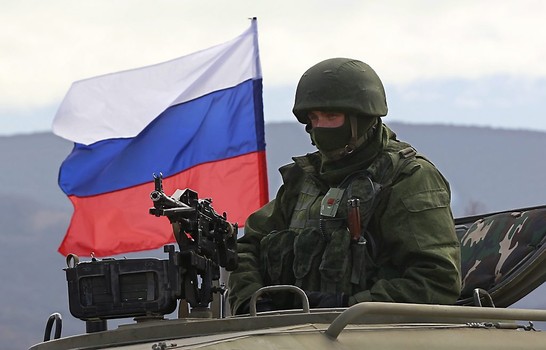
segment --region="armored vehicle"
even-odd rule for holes
[[[463,292],[456,305],[428,305],[370,302],[360,303],[348,308],[310,309],[306,293],[294,286],[275,285],[262,288],[252,296],[247,315],[230,316],[225,304],[227,291],[221,282],[220,267],[232,268],[236,261],[235,242],[236,228],[215,212],[207,201],[198,200],[195,192],[186,190],[169,197],[162,194],[161,179],[156,177],[156,191],[151,194],[154,206],[149,213],[170,218],[180,251],[175,251],[174,246],[166,246],[169,259],[106,259],[81,262],[74,256],[68,256],[66,272],[68,283],[70,310],[74,316],[86,322],[87,334],[61,338],[62,320],[59,314],[52,314],[47,321],[43,343],[33,345],[32,350],[67,349],[229,349],[427,349],[546,349],[546,334],[534,324],[546,321],[546,310],[507,308],[543,283],[546,277],[546,207],[536,207],[456,219],[455,223],[462,247]],[[301,301],[302,309],[257,312],[256,303],[262,293],[273,296],[280,291],[294,293]],[[132,318],[127,324],[108,330],[106,326],[107,319]],[[172,313],[178,306],[178,319],[166,319],[164,315]]]

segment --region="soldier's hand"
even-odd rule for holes
[[[349,296],[343,293],[328,293],[313,291],[305,291],[308,298],[310,307],[313,308],[326,308],[343,307],[347,307],[348,305]]]

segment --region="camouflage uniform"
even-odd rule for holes
[[[320,231],[319,207],[322,198],[330,187],[313,164],[321,157],[315,152],[302,158],[295,158],[295,163],[280,169],[284,183],[279,190],[275,199],[249,217],[245,227],[245,235],[239,239],[239,268],[231,273],[229,281],[229,298],[233,310],[237,310],[260,287],[271,284],[296,284],[306,290],[314,290],[326,292],[342,292],[350,295],[349,304],[365,301],[382,301],[451,304],[456,301],[460,290],[460,256],[458,239],[455,234],[452,215],[449,205],[450,197],[448,183],[430,162],[418,155],[401,164],[395,179],[380,191],[377,206],[369,220],[365,263],[359,272],[358,280],[354,279],[349,235],[344,221],[338,226],[327,227],[326,238]],[[387,154],[385,149],[394,150],[401,148],[394,135],[386,126],[382,126],[377,142],[381,145],[382,154]],[[310,206],[304,212],[309,215],[305,228],[293,223],[293,216],[298,210],[296,206],[302,196],[312,197]],[[303,185],[309,178],[316,182],[319,193],[307,193]],[[345,205],[340,205],[337,217],[346,218]],[[280,298],[276,307],[290,307],[284,299]],[[301,164],[307,164],[309,168],[302,168]]]
[[[331,59],[319,63],[304,74],[297,89],[294,113],[300,122],[304,123],[319,151],[302,157],[295,157],[294,162],[279,169],[284,181],[275,199],[250,216],[245,225],[245,234],[238,242],[239,267],[231,273],[229,280],[229,299],[232,310],[240,312],[254,292],[264,285],[293,284],[307,291],[349,296],[349,305],[365,301],[383,301],[451,304],[456,301],[460,291],[460,250],[450,207],[450,192],[448,183],[435,167],[408,144],[397,140],[395,135],[380,119],[387,111],[383,86],[374,71],[365,63],[349,59]],[[344,126],[333,128],[311,128],[307,114],[309,110],[341,111],[346,115]],[[359,210],[363,234],[359,241],[353,241],[348,230],[348,199],[360,200]],[[276,293],[272,299],[275,308],[289,308],[295,306],[294,297]]]

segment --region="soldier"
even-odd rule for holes
[[[294,162],[280,168],[283,183],[274,199],[248,218],[244,236],[238,240],[239,267],[231,273],[229,281],[229,301],[234,313],[248,313],[248,302],[252,294],[262,286],[292,283],[307,292],[311,307],[340,307],[366,301],[454,304],[460,294],[460,246],[455,232],[451,209],[449,184],[432,163],[406,143],[397,140],[396,135],[380,119],[388,113],[383,84],[373,69],[361,61],[344,58],[332,58],[316,64],[303,74],[297,87],[293,111],[298,121],[304,125],[318,151],[307,155],[293,158]],[[295,307],[294,298],[283,294],[263,299],[257,308],[263,310]]]

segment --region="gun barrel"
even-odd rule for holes
[[[165,207],[188,207],[188,205],[172,197],[166,195],[162,192],[158,191],[154,191],[150,193],[150,197],[152,200],[156,205],[161,205]]]

